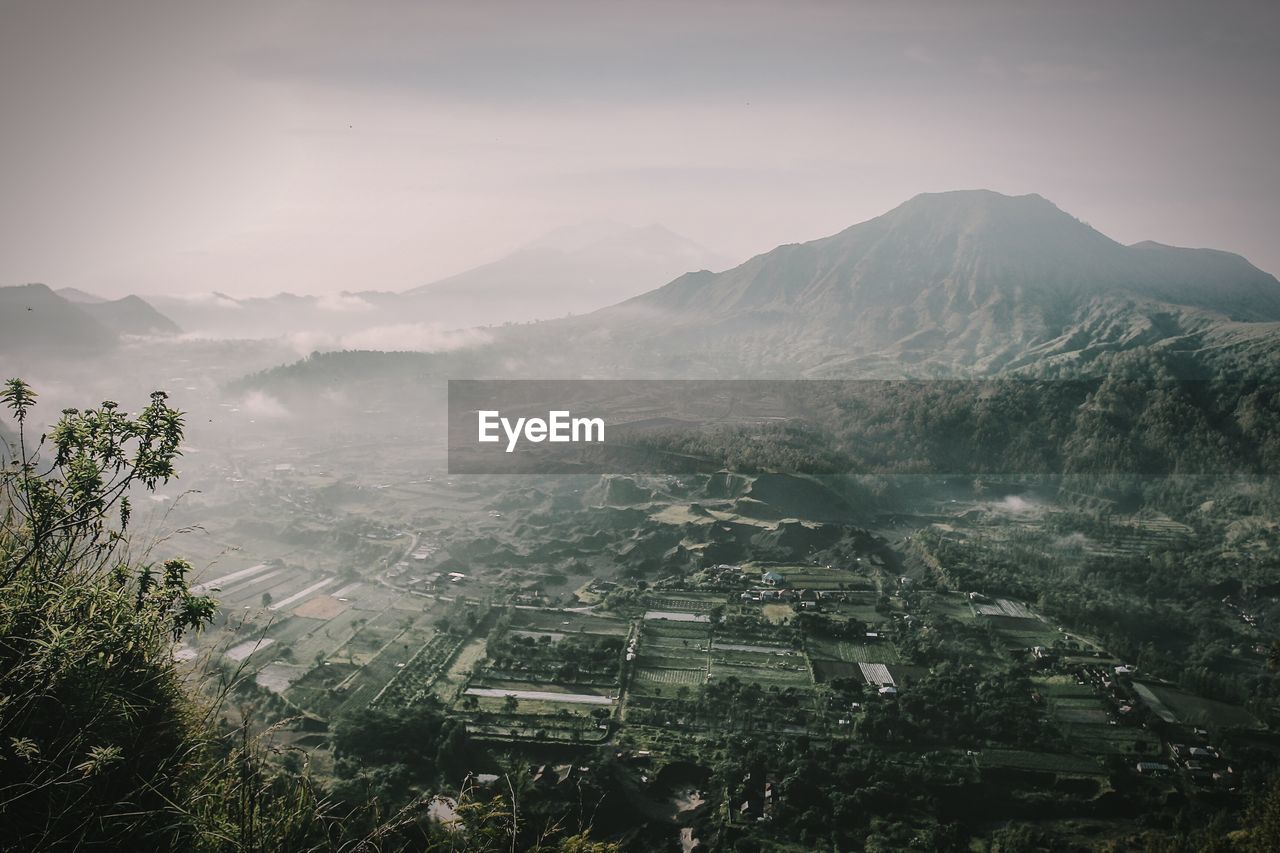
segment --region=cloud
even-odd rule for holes
[[[1036,504],[1021,497],[1014,495],[1006,497],[1001,501],[994,505],[992,509],[1002,510],[1006,512],[1017,513],[1027,512],[1036,508]]]
[[[435,324],[423,323],[407,323],[379,326],[342,336],[341,341],[343,349],[364,349],[389,351],[444,352],[482,345],[489,342],[490,336],[481,330],[475,329],[452,330]]]
[[[357,295],[345,293],[329,294],[322,296],[317,300],[316,305],[320,310],[335,312],[356,313],[361,313],[374,310],[375,306]]]
[[[290,416],[289,410],[276,398],[262,391],[255,390],[248,393],[239,404],[240,410],[256,418],[271,419],[282,419]]]
[[[438,324],[426,323],[405,323],[375,326],[357,331],[339,335],[311,332],[298,332],[285,336],[289,346],[302,356],[318,351],[359,350],[426,352],[445,352],[485,345],[491,341],[490,335],[479,329],[451,329]]]
[[[215,292],[197,293],[183,294],[179,293],[165,294],[166,297],[194,304],[205,305],[212,307],[239,310],[243,308],[242,304],[236,300],[224,294]]]

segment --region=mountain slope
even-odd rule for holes
[[[558,230],[494,262],[406,292],[407,296],[418,297],[452,325],[493,324],[551,318],[590,311],[630,298],[688,270],[720,265],[720,259],[704,248],[658,225],[634,228],[607,223],[590,223]]]
[[[783,246],[725,272],[688,274],[657,290],[584,318],[583,324],[609,331],[611,341],[656,340],[722,361],[728,352],[737,363],[758,369],[787,366],[825,374],[901,368],[906,364],[984,372],[1017,368],[1045,359],[1082,357],[1205,333],[1228,321],[1252,323],[1280,320],[1280,283],[1238,256],[1210,250],[1177,249],[1156,244],[1121,245],[1036,195],[1012,197],[981,190],[922,195],[877,218],[809,243]]]
[[[92,303],[101,303],[109,301],[104,298],[73,287],[65,287],[54,290],[58,295],[75,304]]]
[[[189,332],[217,337],[262,338],[297,336],[313,346],[352,348],[367,346],[368,339],[403,337],[406,325],[448,329],[527,322],[589,312],[646,291],[689,269],[721,264],[721,258],[660,226],[631,228],[610,223],[591,223],[556,230],[527,246],[493,262],[402,293],[378,290],[362,290],[318,297],[282,293],[267,297],[239,299],[216,293],[192,297],[150,296],[148,300]]]
[[[415,368],[438,376],[572,378],[929,378],[1003,375],[1072,376],[1106,373],[1119,358],[1182,378],[1280,373],[1280,282],[1238,256],[1211,250],[1174,248],[1151,243],[1123,246],[1037,196],[1008,197],[985,190],[919,196],[886,214],[810,243],[781,246],[722,273],[691,272],[654,291],[588,315],[494,330],[487,344],[462,353],[421,355]],[[367,384],[386,373],[381,363],[341,353],[260,378],[282,392],[301,375],[312,388],[359,380]]]
[[[28,352],[82,354],[103,351],[116,343],[115,333],[83,310],[83,306],[74,305],[41,283],[0,288],[0,352]]]
[[[175,323],[148,303],[137,296],[131,295],[118,300],[94,302],[83,302],[78,305],[80,309],[116,333],[122,335],[153,335],[178,334],[182,331]]]

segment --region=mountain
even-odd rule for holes
[[[24,286],[0,287],[0,353],[31,352],[58,354],[87,354],[108,349],[116,343],[116,333],[83,310],[84,306],[74,305],[43,284],[29,284]]]
[[[259,375],[251,382],[283,394],[303,388],[396,386],[396,375],[565,378],[934,378],[1006,375],[1060,377],[1106,374],[1120,358],[1142,366],[1138,373],[1193,378],[1220,375],[1280,375],[1280,282],[1236,255],[1213,250],[1176,248],[1148,242],[1127,246],[1111,239],[1037,195],[1012,197],[981,190],[921,195],[880,216],[816,241],[779,247],[724,272],[688,272],[663,287],[587,315],[492,330],[487,341],[461,352],[425,354],[389,362],[365,353],[334,353]]]
[[[906,367],[988,373],[1057,360],[1087,360],[1102,352],[1158,345],[1175,345],[1179,338],[1198,345],[1232,324],[1255,325],[1280,321],[1280,282],[1238,256],[1213,250],[1176,248],[1148,242],[1125,247],[1036,195],[1010,196],[979,190],[920,195],[887,213],[821,240],[782,246],[728,271],[688,273],[663,287],[578,320],[577,329],[606,332],[613,348],[644,344],[702,363],[752,370],[800,369],[807,375],[879,375]]]
[[[219,293],[190,296],[148,296],[148,300],[189,332],[217,337],[264,338],[295,336],[311,345],[328,345],[341,348],[366,348],[383,336],[394,349],[393,340],[423,336],[405,333],[406,326],[448,329],[527,322],[592,311],[645,292],[690,269],[724,265],[718,256],[659,225],[636,228],[603,222],[561,228],[493,262],[401,293],[378,290],[355,291],[317,297],[282,293],[273,296],[238,299]]]
[[[105,300],[71,288],[55,291],[41,283],[13,287],[0,287],[0,354],[22,352],[77,356],[105,351],[117,343],[121,335],[146,335],[175,334],[181,331],[173,322],[135,295],[116,300]]]
[[[71,302],[79,304],[86,303],[101,303],[109,301],[104,298],[73,287],[65,287],[54,290],[58,295]]]
[[[181,333],[181,329],[171,320],[148,303],[137,296],[131,295],[117,300],[79,303],[78,307],[118,335],[164,335]]]
[[[639,294],[688,270],[719,267],[723,260],[701,246],[658,225],[633,228],[603,221],[562,228],[492,263],[408,291],[406,295],[427,299],[431,309],[452,325],[474,325],[547,319],[596,310]]]

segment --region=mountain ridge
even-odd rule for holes
[[[489,340],[461,352],[428,354],[394,361],[396,370],[419,369],[441,376],[571,378],[949,378],[1004,375],[1069,376],[1105,372],[1118,356],[1147,353],[1175,376],[1192,379],[1227,372],[1280,371],[1280,282],[1236,254],[1165,246],[1148,241],[1126,247],[1035,194],[1011,197],[986,190],[920,195],[882,215],[813,241],[782,245],[722,272],[689,272],[650,292],[586,315],[494,330]],[[362,376],[377,377],[383,360],[334,357],[298,364],[275,375],[319,387],[341,361]]]
[[[919,195],[886,213],[818,240],[780,246],[721,273],[689,273],[658,289],[578,319],[576,328],[607,329],[611,340],[676,340],[694,355],[731,352],[730,360],[758,369],[856,363],[859,354],[873,363],[922,364],[982,372],[1025,366],[1039,357],[1057,358],[1072,352],[1085,356],[1203,332],[1218,322],[1280,322],[1280,282],[1239,256],[1215,250],[1120,244],[1036,194],[1012,196],[981,190]]]

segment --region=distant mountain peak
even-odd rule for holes
[[[630,231],[632,227],[607,219],[596,219],[563,225],[524,245],[520,249],[551,249],[563,252],[576,252],[603,240],[614,239]]]
[[[851,352],[877,352],[895,357],[967,363],[984,370],[1010,364],[1037,352],[1084,346],[1121,347],[1162,334],[1178,334],[1178,316],[1190,323],[1280,320],[1280,282],[1239,257],[1224,252],[1163,247],[1153,243],[1125,247],[1037,194],[1010,196],[986,189],[920,194],[884,214],[819,240],[781,246],[722,273],[682,276],[666,286],[594,315],[621,335],[633,334],[650,341],[679,328],[717,352],[746,348],[772,359],[843,359]]]
[[[73,303],[100,303],[108,301],[106,298],[72,287],[62,287],[53,292]]]
[[[718,255],[661,225],[630,226],[607,220],[594,220],[561,227],[498,260],[405,292],[405,296],[422,300],[422,309],[459,326],[562,317],[570,313],[587,313],[655,288],[690,270],[726,266]]]

